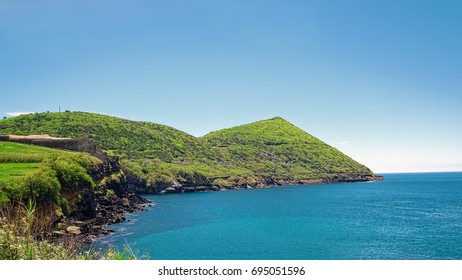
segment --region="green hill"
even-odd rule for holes
[[[272,119],[213,132],[201,138],[206,143],[218,150],[223,157],[258,174],[262,177],[279,181],[317,180],[328,181],[334,181],[340,177],[345,179],[360,176],[374,176],[371,170],[353,160],[336,149],[328,145],[281,118],[277,117]]]
[[[167,126],[153,123],[132,121],[104,115],[80,112],[66,112],[62,113],[38,113],[0,120],[0,134],[16,134],[20,135],[43,134],[59,137],[80,137],[90,134],[102,148],[110,153],[120,157],[123,169],[129,179],[130,184],[142,189],[148,186],[155,192],[175,188],[179,185],[183,187],[222,187],[229,188],[250,186],[254,187],[290,183],[306,183],[368,180],[373,179],[371,171],[340,152],[282,119],[277,118],[214,132],[199,138]]]
[[[157,158],[168,163],[174,159],[180,160],[204,157],[209,152],[207,148],[199,143],[195,137],[188,134],[167,126],[153,123],[132,121],[105,115],[81,112],[66,112],[64,113],[42,113],[23,115],[13,118],[4,119],[0,123],[0,134],[16,134],[20,135],[41,134],[47,134],[57,137],[81,137],[85,135],[91,135],[104,150],[115,153],[123,158],[138,159],[138,158],[149,159]]]

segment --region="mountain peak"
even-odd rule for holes
[[[277,116],[270,119],[266,120],[265,121],[269,122],[267,121],[274,122],[278,122],[282,123],[280,122],[291,124],[290,122],[283,118],[279,116]]]
[[[281,120],[286,121],[286,120],[279,116],[275,116],[277,117],[274,117],[268,120]]]

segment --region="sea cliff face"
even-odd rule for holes
[[[117,157],[108,157],[106,161],[100,164],[94,166],[89,170],[89,174],[96,184],[96,187],[81,188],[77,190],[70,188],[63,188],[62,192],[66,195],[71,206],[71,211],[68,217],[62,219],[56,223],[58,230],[55,230],[51,233],[54,239],[62,239],[71,237],[79,242],[90,243],[96,239],[100,234],[109,234],[112,232],[106,228],[109,225],[125,221],[125,214],[144,210],[150,202],[142,198],[129,189],[126,176],[121,169]]]

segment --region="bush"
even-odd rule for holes
[[[92,179],[87,172],[87,166],[85,166],[89,163],[80,157],[67,157],[61,156],[47,163],[56,173],[57,178],[63,187],[67,187],[74,188],[81,186],[90,186],[94,187],[95,185]]]
[[[10,198],[9,200],[7,193],[5,192],[6,188],[6,183],[0,181],[0,207],[4,205],[5,205],[10,202]]]
[[[68,215],[70,211],[70,207],[68,201],[62,197],[60,192],[62,187],[75,188],[83,186],[89,186],[94,187],[95,183],[87,172],[87,168],[92,164],[90,158],[84,155],[67,155],[52,158],[44,161],[37,170],[22,177],[18,177],[4,182],[0,182],[0,206],[9,202],[18,203],[24,202],[31,199],[38,204],[53,204],[61,207],[64,214]]]
[[[62,197],[60,200],[60,204],[62,211],[65,216],[68,216],[70,214],[71,210],[68,200],[66,198]]]
[[[51,202],[59,204],[60,200],[60,194],[61,186],[56,176],[56,172],[47,165],[44,165],[39,168],[39,170],[28,175],[20,179],[19,188],[21,188],[20,193],[22,193],[22,198],[30,198],[34,200],[37,204]]]

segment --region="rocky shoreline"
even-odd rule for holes
[[[337,175],[320,179],[294,180],[286,180],[262,179],[251,184],[238,184],[231,186],[222,186],[210,184],[209,182],[181,182],[175,181],[169,186],[158,189],[159,188],[142,187],[138,185],[131,184],[129,179],[129,188],[136,193],[147,194],[163,194],[186,193],[196,192],[219,191],[242,189],[265,188],[277,186],[298,185],[330,184],[343,183],[368,182],[375,182],[384,180],[383,176],[372,176],[368,174],[363,175],[363,174],[339,174]]]
[[[72,240],[73,243],[79,246],[85,244],[91,244],[99,238],[105,235],[109,235],[113,233],[108,226],[126,221],[126,214],[136,212],[144,211],[151,205],[151,201],[143,198],[133,191],[127,189],[125,184],[117,185],[118,193],[109,197],[96,197],[96,204],[94,216],[90,218],[80,217],[75,215],[61,222],[61,230],[51,232],[51,240],[59,242]],[[261,184],[252,186],[248,185],[235,186],[231,188],[227,188],[218,186],[194,186],[190,184],[186,186],[176,182],[170,187],[162,191],[156,192],[154,194],[165,194],[216,191],[255,188],[264,188],[285,185],[302,185],[325,184],[382,181],[383,176],[373,176],[345,177],[339,176],[329,180],[296,180],[292,181],[280,180],[269,180]],[[123,190],[119,189],[123,186]]]
[[[133,193],[129,193],[122,197],[113,198],[109,203],[106,199],[97,203],[95,217],[87,219],[82,219],[75,217],[70,217],[60,222],[60,230],[51,231],[49,239],[55,242],[73,243],[78,246],[85,244],[90,244],[102,236],[112,234],[112,230],[108,229],[108,226],[126,221],[126,215],[129,213],[144,211],[151,205],[150,201],[139,196]]]

